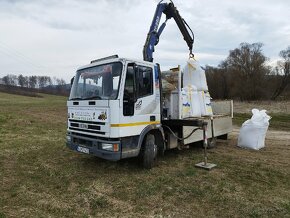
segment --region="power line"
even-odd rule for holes
[[[14,59],[16,59],[15,58],[19,60],[23,63],[27,64],[37,69],[37,70],[44,69],[46,68],[44,67],[34,63],[34,61],[20,52],[15,49],[10,47],[6,45],[2,42],[0,42],[0,52],[4,53],[5,54]]]

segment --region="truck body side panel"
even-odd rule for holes
[[[229,116],[218,116],[211,119],[204,119],[204,121],[208,122],[207,129],[207,134],[208,138],[216,137],[219,136],[227,134],[231,132],[232,132],[232,118]],[[202,130],[198,130],[188,138],[184,140],[184,144],[188,144],[203,140],[203,132]],[[183,136],[185,137],[189,135],[193,129],[197,128],[196,127],[192,127],[184,126],[183,129]]]
[[[232,132],[232,127],[233,101],[229,100],[225,101],[212,101],[212,107],[214,115],[212,118],[208,117],[204,117],[198,118],[196,119],[201,119],[207,122],[208,123],[207,130],[207,134],[208,138],[211,138],[227,134],[231,132]],[[197,130],[192,136],[187,139],[184,140],[184,144],[189,144],[194,142],[201,141],[203,138],[203,134],[202,130]],[[190,127],[184,126],[183,129],[183,137],[185,137],[191,133],[191,131],[196,127]]]

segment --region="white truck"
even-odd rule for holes
[[[153,62],[152,53],[162,31],[156,31],[160,20],[160,13],[165,13],[168,20],[172,16],[176,21],[190,49],[191,54],[193,39],[189,35],[184,25],[185,21],[181,18],[173,3],[165,3],[159,2],[143,51],[144,61],[121,58],[116,55],[92,61],[90,64],[79,68],[72,82],[71,92],[67,102],[68,112],[67,145],[70,149],[102,158],[116,161],[121,159],[140,156],[144,167],[151,168],[155,163],[157,154],[163,154],[165,150],[184,146],[197,141],[206,140],[206,133],[212,140],[218,137],[226,139],[228,133],[232,131],[232,101],[212,102],[214,115],[209,117],[193,117],[185,119],[181,119],[180,94],[182,86],[180,69],[173,71],[178,77],[178,85],[166,98],[162,85],[162,75],[159,64]]]

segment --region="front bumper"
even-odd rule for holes
[[[78,135],[70,134],[67,136],[70,136],[70,140],[67,140],[67,146],[72,150],[80,152],[81,151],[88,151],[88,154],[90,154],[98,157],[101,158],[112,161],[117,161],[121,159],[121,145],[120,141],[116,140],[114,141],[110,141],[93,138]],[[119,144],[119,151],[108,151],[101,149],[100,148],[100,143],[115,143]]]

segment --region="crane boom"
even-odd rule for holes
[[[174,5],[172,1],[169,3],[162,3],[162,1],[161,0],[157,6],[157,7],[150,27],[143,50],[143,57],[144,61],[154,62],[153,61],[153,57],[154,47],[158,44],[159,40],[159,38],[166,25],[167,20],[171,19],[173,17],[179,29],[182,34],[184,39],[189,47],[190,55],[192,55],[192,50],[194,39],[194,35],[192,31],[186,22],[180,15],[178,11]],[[162,14],[163,12],[166,16],[166,21],[161,25],[159,29],[158,29]]]

